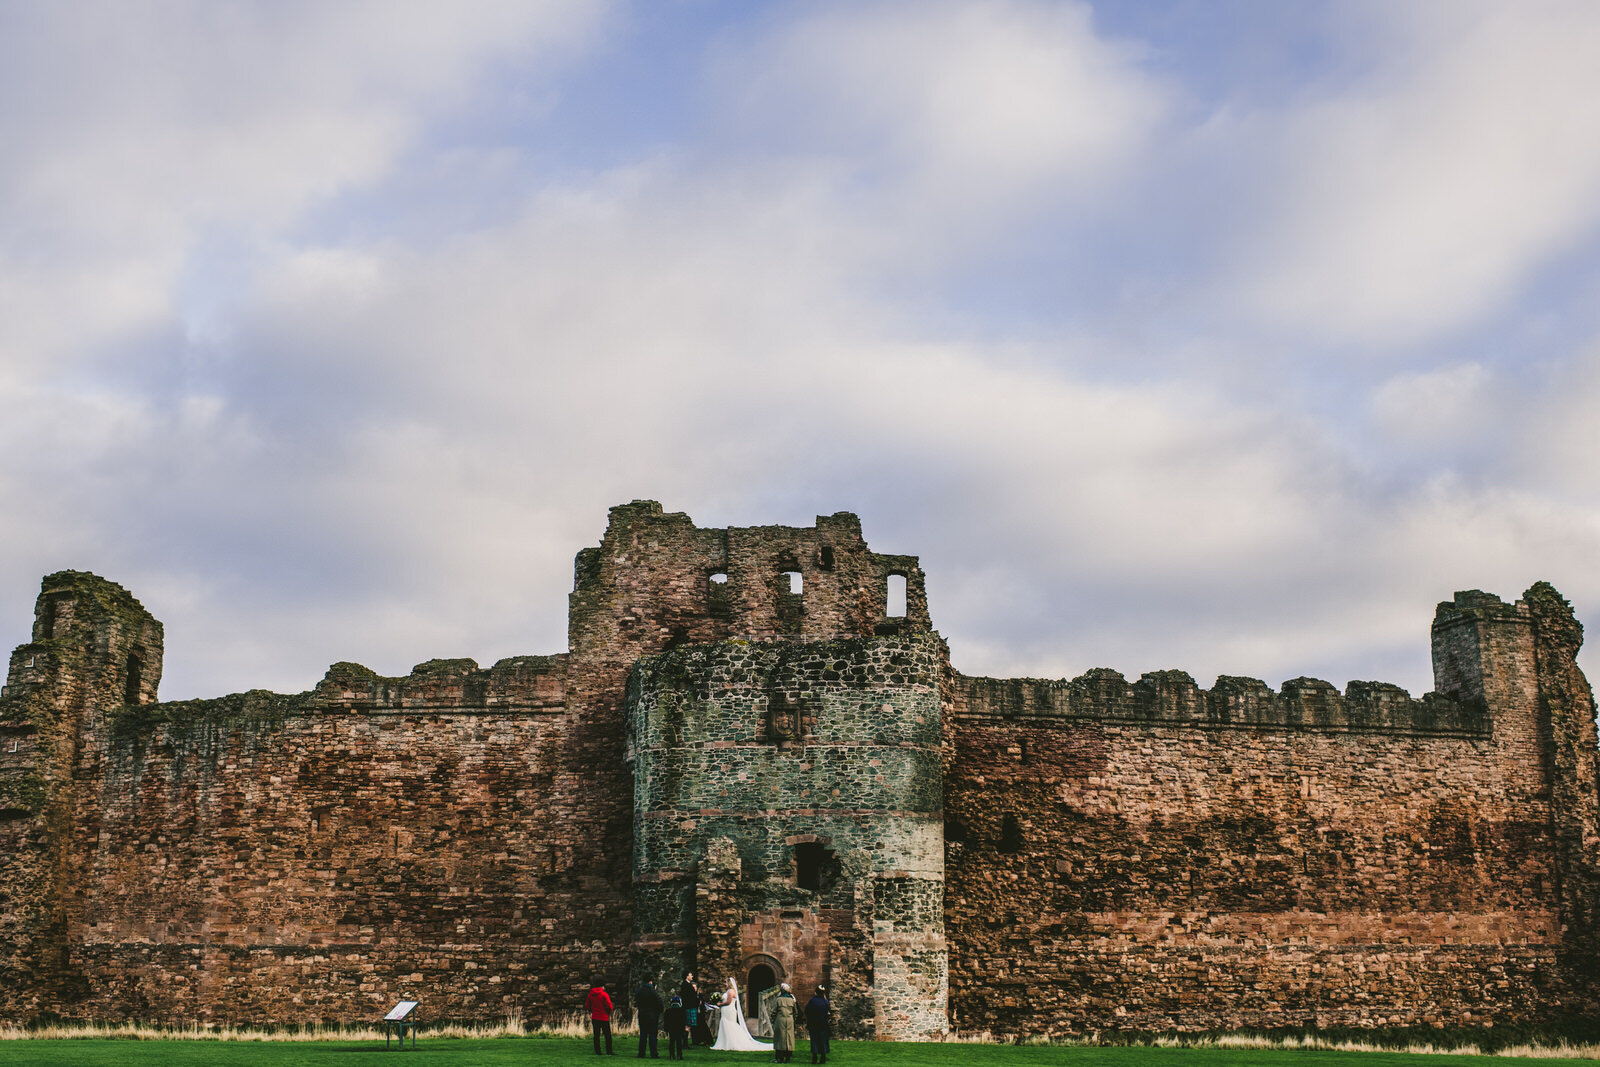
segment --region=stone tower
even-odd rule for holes
[[[615,509],[603,544],[578,555],[571,654],[632,669],[625,702],[627,757],[633,770],[634,977],[673,983],[692,969],[710,986],[735,976],[755,1018],[755,995],[776,981],[788,981],[802,998],[827,983],[842,1028],[879,1037],[924,1037],[944,1032],[947,964],[943,927],[940,737],[944,644],[930,629],[921,572],[914,558],[869,552],[853,514],[819,517],[814,528],[698,529],[684,515],[663,515],[654,503]],[[904,585],[904,602],[891,604],[891,583]]]
[[[163,628],[122,586],[85,572],[63,571],[43,578],[30,641],[13,651],[0,704],[0,985],[13,990],[22,1009],[60,1011],[83,983],[64,934],[77,919],[84,855],[72,847],[95,815],[92,764],[109,710],[154,702],[162,668]]]

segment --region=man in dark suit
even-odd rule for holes
[[[659,1058],[657,1034],[664,1006],[660,995],[652,980],[646,980],[635,993],[634,1001],[636,1018],[639,1025],[639,1045],[638,1058],[644,1058],[648,1045],[650,1058]]]
[[[703,1028],[701,1021],[702,999],[693,971],[685,974],[679,992],[686,1014],[687,1024],[691,1035],[690,1040],[691,1044],[710,1044],[709,1037],[702,1038]]]
[[[813,1064],[826,1064],[830,1045],[830,1007],[825,988],[819,985],[815,990],[814,995],[805,1007],[804,1014],[810,1038],[811,1058]]]

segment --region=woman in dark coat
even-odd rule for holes
[[[812,1064],[826,1063],[830,1044],[830,1005],[824,987],[818,986],[813,997],[806,1006],[804,1013],[810,1037]]]

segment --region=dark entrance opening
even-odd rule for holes
[[[999,848],[1000,852],[1015,853],[1021,850],[1023,842],[1022,830],[1019,821],[1014,814],[1006,814],[1003,820]]]
[[[747,1020],[753,1022],[759,1018],[760,995],[777,984],[777,978],[772,968],[765,963],[758,963],[750,969],[747,979],[745,1013]]]

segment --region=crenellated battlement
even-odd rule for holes
[[[1343,692],[1328,682],[1307,677],[1288,680],[1276,692],[1260,679],[1222,675],[1209,690],[1202,690],[1187,672],[1176,670],[1150,672],[1131,682],[1115,670],[1100,668],[1070,680],[1004,679],[955,675],[956,716],[976,720],[1028,722],[1034,726],[1061,720],[1089,720],[1120,723],[1229,729],[1274,729],[1426,736],[1489,737],[1492,725],[1482,703],[1429,693],[1417,700],[1401,687],[1381,682],[1350,681]]]

